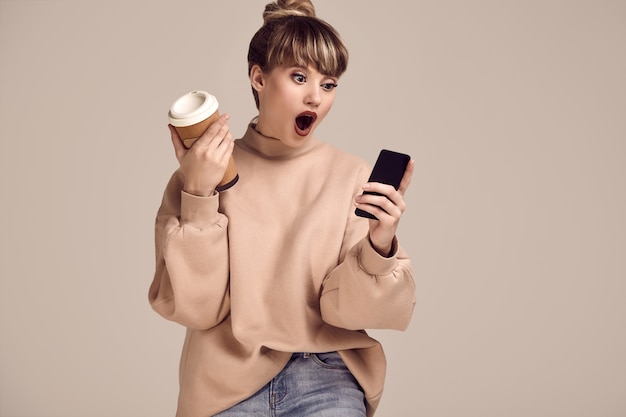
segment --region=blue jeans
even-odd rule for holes
[[[295,353],[282,371],[264,387],[249,398],[226,410],[213,416],[215,417],[366,417],[364,395],[362,389],[345,365],[337,352],[329,353]]]

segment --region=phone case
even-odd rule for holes
[[[409,155],[385,149],[381,150],[370,175],[368,182],[377,182],[392,185],[397,190],[399,186],[410,159]],[[378,220],[375,216],[361,209],[357,208],[354,213],[358,216]],[[380,195],[379,193],[371,192],[364,192],[364,194],[371,194]]]

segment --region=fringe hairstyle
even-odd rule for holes
[[[346,71],[348,63],[348,51],[339,35],[332,26],[315,16],[315,11],[311,2],[307,0],[280,0],[266,6],[264,14],[264,24],[256,33],[251,40],[248,53],[248,75],[254,65],[258,65],[264,73],[269,73],[275,68],[281,66],[299,66],[306,67],[313,64],[321,74],[335,77],[339,77]],[[257,92],[253,88],[253,93],[257,108],[260,106]]]

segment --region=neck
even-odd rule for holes
[[[242,140],[244,144],[247,148],[260,155],[269,159],[290,159],[304,154],[317,147],[320,143],[314,136],[308,137],[302,146],[294,147],[287,146],[280,140],[274,137],[264,135],[253,121],[249,126]]]

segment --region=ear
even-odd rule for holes
[[[259,65],[255,64],[250,71],[250,79],[251,85],[254,90],[258,92],[264,88],[265,84],[265,75],[261,69]]]

